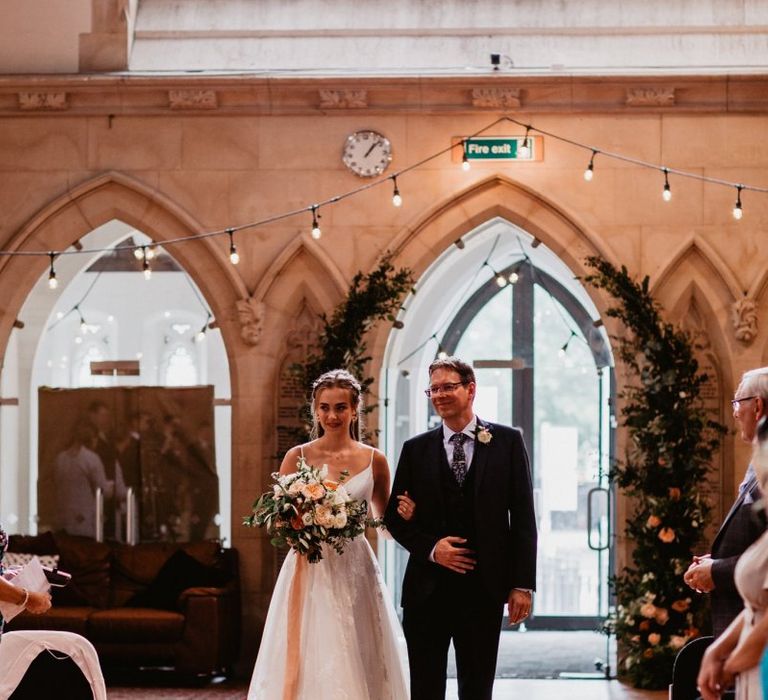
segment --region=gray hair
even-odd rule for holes
[[[742,377],[739,385],[746,393],[751,394],[768,401],[768,367],[762,367],[745,372]]]

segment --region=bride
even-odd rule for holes
[[[342,555],[323,545],[323,560],[311,564],[293,550],[289,551],[276,582],[248,695],[249,700],[363,700],[402,700],[408,697],[406,654],[402,632],[374,554],[363,534],[346,544]],[[389,495],[390,475],[387,460],[381,451],[359,442],[361,387],[351,374],[343,370],[333,370],[322,375],[314,382],[312,394],[313,441],[292,448],[286,453],[280,468],[280,474],[293,473],[300,458],[314,466],[327,465],[329,479],[337,480],[345,469],[349,474],[344,482],[350,497],[369,502],[376,517],[383,515]]]

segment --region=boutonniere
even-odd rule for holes
[[[485,444],[489,444],[492,439],[492,435],[490,431],[487,427],[478,425],[476,428],[476,438],[480,443]]]

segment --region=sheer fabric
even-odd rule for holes
[[[373,552],[366,538],[362,535],[347,544],[342,556],[325,547],[321,562],[311,564],[300,560],[293,550],[289,552],[276,582],[248,695],[249,700],[358,700],[366,698],[381,700],[401,700],[408,697],[406,650],[401,628]],[[373,490],[373,476],[371,465],[345,482],[348,493],[355,499],[364,499],[370,503]],[[292,609],[291,589],[298,567],[303,567],[300,605]],[[298,648],[289,647],[290,616],[300,609]],[[291,675],[291,662],[298,662],[298,675],[295,692],[286,691],[286,679]]]

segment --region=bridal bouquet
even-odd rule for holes
[[[270,535],[272,545],[278,547],[288,545],[306,558],[310,564],[322,560],[322,545],[327,544],[338,553],[342,553],[346,542],[364,532],[367,522],[368,504],[351,498],[343,484],[349,472],[343,472],[339,481],[327,479],[327,467],[315,468],[300,458],[297,464],[297,472],[285,475],[272,473],[273,488],[262,495],[254,504],[252,514],[244,519],[244,525],[265,527]]]

